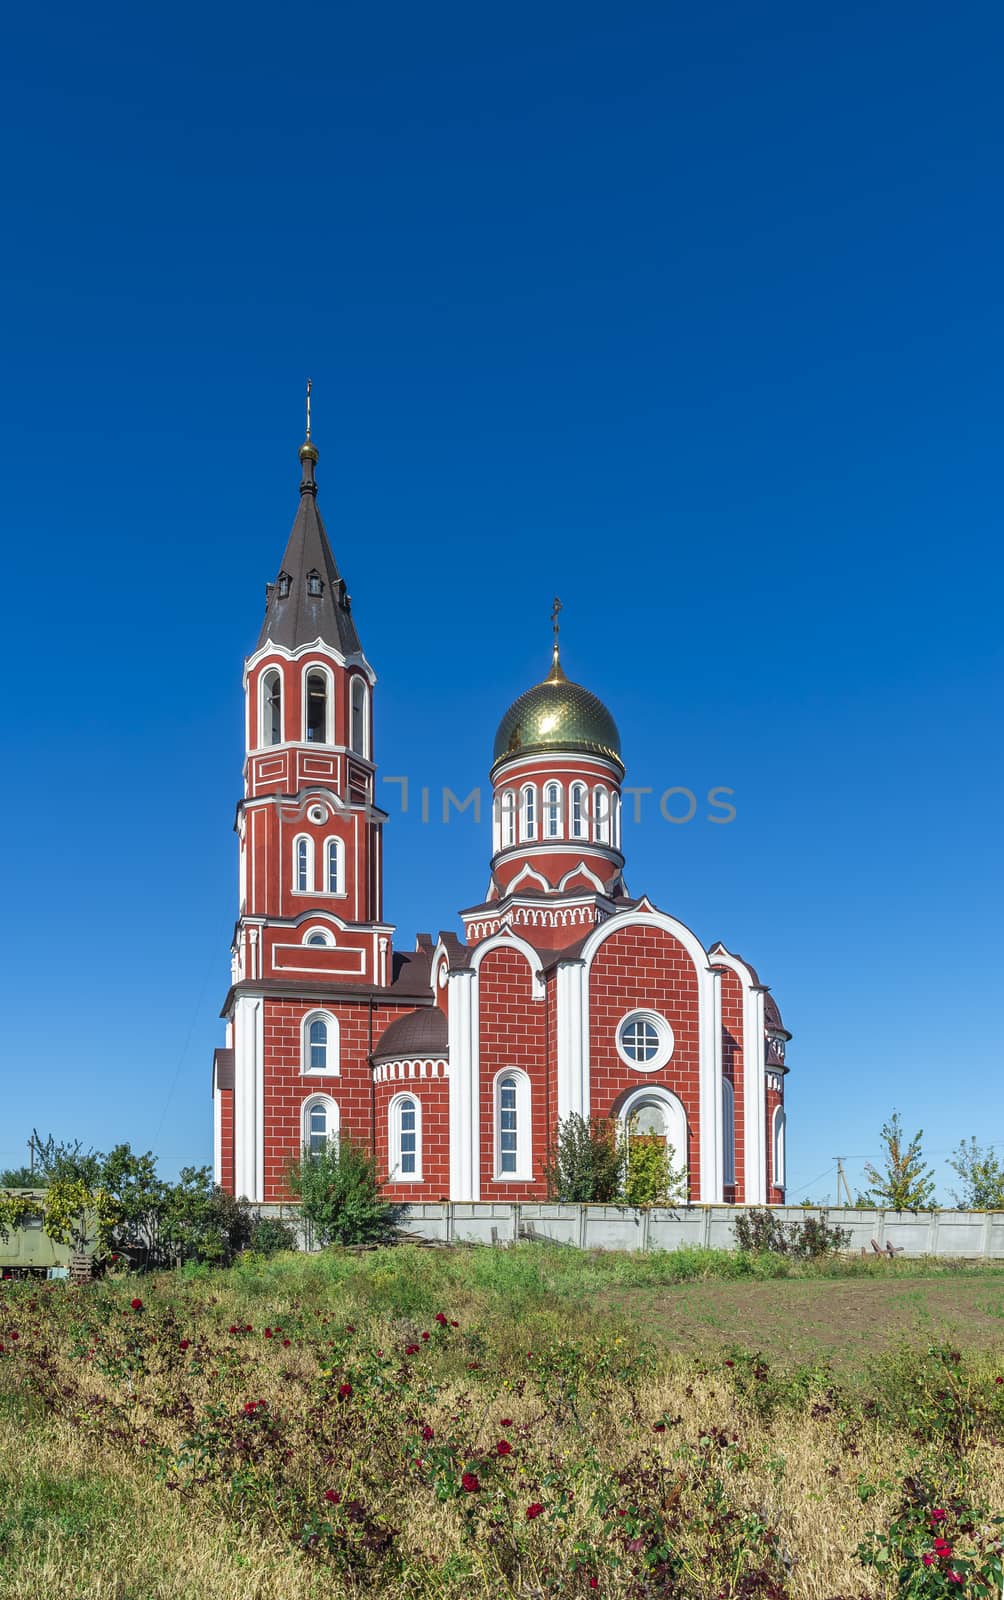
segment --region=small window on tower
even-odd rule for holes
[[[291,584],[291,580],[288,574],[281,572],[277,580],[277,591],[280,599],[287,598],[290,592]]]
[[[262,691],[262,704],[263,722],[261,743],[265,745],[276,745],[282,742],[281,676],[277,669],[270,669],[264,676]]]
[[[306,677],[306,739],[311,742],[326,742],[327,730],[327,682],[325,674],[319,671],[311,671]]]
[[[323,590],[323,584],[320,575],[316,570],[312,570],[307,576],[307,591],[309,596],[314,597],[321,597]]]
[[[357,675],[352,678],[350,701],[350,748],[355,752],[365,757],[368,753],[367,700],[367,689],[364,679]]]

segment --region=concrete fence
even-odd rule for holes
[[[736,1248],[733,1224],[744,1208],[714,1205],[637,1209],[614,1205],[585,1205],[548,1202],[416,1202],[400,1225],[403,1233],[428,1241],[503,1246],[522,1240],[544,1240],[588,1250],[671,1250],[683,1247]],[[850,1232],[847,1250],[873,1252],[873,1247],[905,1256],[1004,1260],[1004,1211],[980,1212],[949,1210],[915,1213],[828,1207],[771,1207],[771,1214],[788,1223],[816,1217]],[[300,1223],[294,1207],[260,1206],[261,1215],[283,1215],[287,1221]],[[302,1248],[312,1247],[307,1229],[299,1228]]]

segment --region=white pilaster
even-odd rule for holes
[[[699,995],[699,1085],[701,1173],[700,1188],[700,1202],[709,1204],[721,1203],[723,1195],[722,1174],[722,1052],[721,974],[709,967],[698,971]]]
[[[473,970],[467,969],[449,974],[448,1044],[449,1048],[450,1200],[472,1201],[480,1198],[479,1046],[477,976]]]
[[[765,989],[750,984],[744,994],[744,1035],[743,1040],[745,1160],[744,1167],[745,1201],[750,1205],[766,1204],[766,1142],[765,1027]]]
[[[560,1120],[575,1114],[584,1117],[590,1116],[590,1104],[586,967],[582,960],[560,962],[557,969],[556,1008],[557,1030],[557,1115]]]
[[[264,1119],[262,1057],[263,1033],[263,1003],[260,997],[242,996],[236,1001],[234,1017],[235,1087],[234,1101],[235,1135],[235,1194],[252,1200],[262,1200],[264,1184]]]

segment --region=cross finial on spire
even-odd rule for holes
[[[306,381],[306,441],[310,442],[311,438],[311,402],[312,380],[308,377]]]
[[[549,681],[563,681],[565,676],[560,664],[559,645],[559,615],[563,608],[562,601],[555,595],[550,615],[553,631],[553,647],[551,672],[549,676]]]

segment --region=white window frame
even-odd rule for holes
[[[520,791],[520,832],[521,842],[531,842],[537,840],[537,793],[536,786],[532,784],[525,784]]]
[[[786,1115],[783,1105],[777,1105],[772,1116],[772,1186],[784,1189],[786,1185]]]
[[[515,790],[505,790],[501,797],[501,823],[500,846],[503,849],[515,846],[517,839],[517,800]]]
[[[328,835],[324,841],[323,854],[324,894],[330,897],[344,898],[347,893],[345,871],[345,852],[344,841],[338,836]],[[338,888],[332,889],[330,885],[330,852],[334,845],[336,856],[336,872]]]
[[[337,1017],[329,1011],[321,1008],[314,1008],[305,1014],[301,1021],[300,1034],[300,1067],[302,1076],[331,1077],[340,1075],[340,1031]],[[324,1022],[327,1026],[326,1057],[327,1064],[322,1068],[310,1066],[311,1045],[309,1036],[311,1025],[316,1022]]]
[[[619,1114],[626,1132],[636,1113],[645,1105],[658,1105],[663,1113],[665,1128],[665,1141],[672,1150],[672,1159],[674,1170],[689,1171],[689,1128],[685,1109],[682,1102],[676,1094],[659,1084],[646,1084],[632,1091],[622,1103]]]
[[[581,782],[574,782],[570,790],[570,837],[580,840],[587,840],[589,833],[589,795],[587,786]]]
[[[258,738],[257,743],[259,748],[272,748],[283,743],[284,735],[284,686],[282,673],[277,666],[268,666],[259,678],[258,713]],[[273,678],[277,679],[279,691],[279,738],[274,741],[265,737],[268,715],[267,704],[268,700],[267,685]]]
[[[316,883],[314,841],[310,834],[300,833],[294,836],[292,843],[292,893],[297,894],[311,894],[315,892]],[[307,887],[301,887],[301,846],[306,847],[302,850]]]
[[[604,786],[598,785],[593,788],[592,799],[592,816],[593,838],[596,843],[609,844],[611,811],[610,802],[610,791]]]
[[[334,681],[331,669],[324,664],[313,660],[304,666],[301,677],[302,723],[302,741],[312,745],[320,743],[329,745],[334,743]],[[315,672],[325,679],[325,735],[323,741],[308,741],[308,678]]]
[[[531,1122],[532,1100],[530,1079],[523,1070],[515,1067],[505,1067],[496,1074],[493,1084],[493,1137],[495,1182],[526,1182],[532,1178],[532,1126]],[[516,1082],[516,1171],[503,1173],[501,1155],[501,1091],[503,1083],[511,1077]]]
[[[370,752],[369,729],[369,686],[364,677],[358,673],[351,676],[349,692],[349,730],[348,746],[351,751],[365,759],[369,759]],[[357,743],[357,716],[360,738]]]
[[[666,1066],[672,1057],[675,1046],[675,1037],[671,1026],[665,1017],[651,1010],[633,1009],[622,1017],[616,1026],[615,1039],[616,1048],[621,1060],[634,1071],[644,1073],[656,1072]],[[641,1062],[634,1059],[623,1043],[623,1035],[628,1026],[637,1022],[651,1025],[655,1030],[657,1037],[657,1047],[655,1055],[648,1061]]]
[[[314,1108],[323,1107],[327,1114],[326,1138],[329,1146],[337,1145],[340,1134],[340,1111],[338,1103],[329,1095],[322,1093],[311,1094],[301,1104],[301,1149],[308,1153],[310,1149],[310,1113]]]
[[[331,931],[324,927],[315,925],[308,928],[304,933],[302,943],[306,946],[318,948],[324,947],[329,949],[335,947],[335,938]]]
[[[404,1091],[393,1095],[388,1107],[388,1182],[401,1183],[422,1182],[422,1110],[420,1098],[414,1092]],[[406,1102],[415,1107],[415,1172],[407,1173],[401,1172],[402,1150],[401,1113]]]
[[[734,1186],[736,1182],[735,1137],[735,1096],[734,1087],[731,1080],[723,1075],[722,1086],[723,1185]]]
[[[622,841],[622,803],[619,791],[611,791],[611,840],[614,848],[620,850]]]
[[[560,785],[552,780],[544,786],[542,810],[543,837],[547,839],[556,839],[562,837],[562,793]]]

